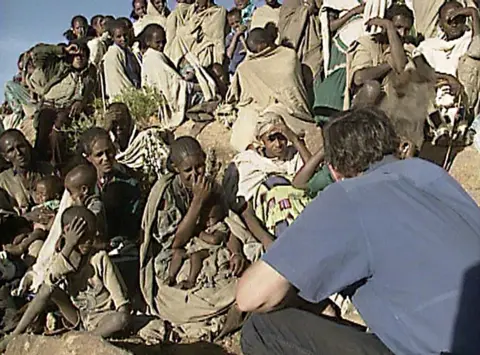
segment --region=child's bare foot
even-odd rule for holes
[[[172,287],[176,285],[176,278],[173,276],[169,276],[169,278],[168,276],[164,282],[165,285]]]
[[[178,287],[183,290],[187,290],[191,289],[195,286],[195,282],[194,281],[186,280],[187,281],[183,281],[178,284]]]

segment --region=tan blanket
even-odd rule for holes
[[[187,21],[187,14],[189,9],[191,5],[183,3],[178,3],[176,7],[167,18],[166,26],[167,42],[168,43],[172,42],[176,36],[178,29],[186,25]]]
[[[254,11],[250,27],[251,29],[258,28],[264,28],[268,23],[272,23],[278,26],[279,19],[280,13],[280,8],[275,8],[275,9],[267,5],[258,8]]]
[[[105,87],[107,96],[112,100],[126,90],[134,88],[134,85],[127,75],[125,66],[126,58],[124,51],[119,47],[115,45],[111,45],[104,57],[104,65]]]
[[[240,64],[233,78],[226,100],[228,104],[233,104],[239,111],[237,120],[232,128],[231,144],[238,151],[244,150],[254,139],[254,133],[258,116],[267,111],[273,111],[281,115],[289,126],[298,133],[306,129],[305,122],[311,122],[312,118],[307,101],[307,93],[302,78],[301,64],[294,50],[283,47],[269,48],[259,54],[250,54],[245,61]]]
[[[297,0],[288,0],[284,1],[279,14],[279,32],[280,40],[290,42],[296,50],[302,64],[305,64],[310,70],[314,78],[321,70],[323,57],[322,54],[322,43],[321,26],[319,16],[308,14],[307,8],[304,6],[303,1]],[[317,0],[317,6],[321,9],[321,1]]]
[[[202,66],[206,67],[215,63],[222,64],[225,53],[225,37],[226,15],[226,9],[215,5],[197,13],[195,6],[190,6],[185,17],[187,20],[185,25],[177,28],[177,32],[170,42],[168,42],[164,52],[173,62],[177,67],[188,51],[198,58]]]

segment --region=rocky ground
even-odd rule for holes
[[[15,339],[9,346],[6,355],[21,355],[25,354],[48,355],[54,354],[59,355],[89,354],[94,355],[155,355],[159,354],[166,355],[216,355],[241,354],[239,343],[240,335],[236,334],[218,344],[203,342],[199,342],[192,344],[164,345],[146,345],[138,339],[134,338],[115,342],[110,344],[96,337],[79,333],[70,333],[60,337],[21,336]],[[475,200],[480,204],[480,155],[473,147],[469,147],[457,154],[453,162],[450,172],[464,187]],[[197,137],[205,149],[215,148],[218,159],[224,164],[231,160],[234,154],[228,144],[229,131],[219,123],[212,123]],[[193,125],[187,123],[177,131],[177,136],[188,135]],[[311,138],[310,146],[320,146],[321,139]]]

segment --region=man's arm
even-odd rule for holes
[[[391,70],[391,66],[387,63],[384,63],[377,66],[361,69],[355,72],[353,79],[355,86],[362,86],[368,81],[376,80],[377,81],[382,81],[385,77]]]
[[[239,309],[244,312],[268,312],[278,308],[288,297],[291,293],[295,293],[295,291],[286,278],[281,275],[269,265],[263,261],[258,261],[245,271],[237,286],[236,301]]]

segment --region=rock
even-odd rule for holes
[[[60,337],[53,337],[30,335],[22,335],[14,338],[7,347],[6,355],[23,355],[27,354],[34,355],[81,355],[85,354],[92,355],[132,355],[132,353],[116,347],[112,345],[100,337],[83,332],[70,332]]]

